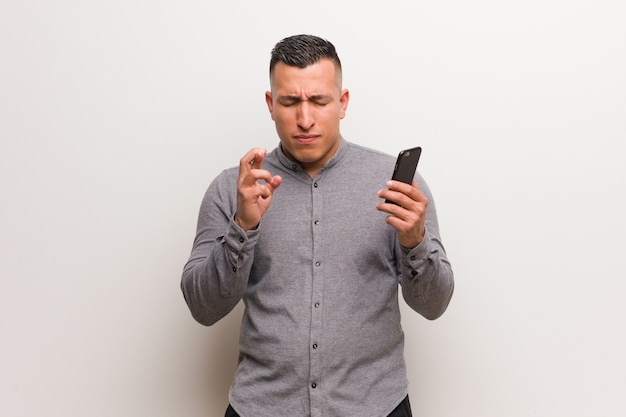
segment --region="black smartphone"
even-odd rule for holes
[[[392,175],[392,179],[406,183],[411,184],[414,178],[419,159],[422,151],[421,147],[416,147],[408,149],[399,152]],[[392,201],[386,200],[387,203],[393,203]]]

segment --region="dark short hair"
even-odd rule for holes
[[[286,38],[277,43],[271,52],[270,67],[270,75],[272,74],[275,66],[278,62],[282,62],[288,65],[303,68],[316,63],[322,59],[329,59],[334,63],[338,71],[341,72],[341,63],[335,48],[333,44],[326,40],[313,35],[295,35]]]

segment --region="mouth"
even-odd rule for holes
[[[312,135],[308,134],[306,135],[297,135],[294,137],[297,142],[303,144],[308,144],[314,142],[318,137],[319,139],[319,135]]]

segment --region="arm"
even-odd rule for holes
[[[430,320],[437,319],[445,312],[452,296],[454,288],[454,278],[452,269],[438,235],[430,233],[427,227],[425,237],[417,247],[410,249],[401,247],[401,283],[403,298],[411,308]]]
[[[433,320],[441,316],[445,311],[450,301],[454,288],[454,280],[453,273],[440,237],[436,211],[430,192],[425,182],[419,176],[420,184],[419,189],[416,180],[410,185],[394,181],[388,183],[389,190],[380,190],[379,196],[396,202],[399,204],[378,203],[378,209],[389,214],[386,221],[397,230],[400,274],[400,282],[404,299],[410,307],[428,319]]]
[[[181,283],[183,294],[193,316],[199,322],[206,325],[212,325],[231,311],[241,299],[247,284],[254,257],[254,250],[259,233],[257,227],[263,214],[269,205],[274,189],[280,185],[280,177],[272,177],[267,171],[260,169],[265,154],[265,150],[253,149],[241,159],[238,177],[230,171],[223,172],[209,187],[201,205],[196,236],[190,258],[184,268]],[[237,192],[235,200],[232,190],[236,188]]]
[[[227,188],[234,187],[234,182],[226,177],[228,172],[224,172],[213,182],[207,191],[201,204],[196,235],[190,257],[184,268],[181,283],[182,292],[193,317],[199,322],[205,325],[212,325],[231,311],[242,297],[252,263],[257,232],[247,233],[234,223],[234,202]]]

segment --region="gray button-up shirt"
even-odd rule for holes
[[[245,232],[234,223],[238,166],[224,171],[211,184],[202,203],[194,245],[182,278],[182,290],[194,318],[203,324],[211,325],[227,314],[243,298],[245,309],[241,326],[239,361],[230,394],[231,405],[242,417],[306,416],[345,417],[387,416],[408,393],[404,355],[404,336],[401,328],[398,298],[398,283],[406,301],[413,309],[429,319],[435,319],[445,311],[453,291],[453,274],[440,239],[435,208],[429,189],[420,175],[416,175],[419,189],[429,200],[425,238],[416,248],[400,248],[394,229],[385,223],[385,214],[376,210],[377,191],[384,188],[394,166],[394,157],[341,140],[340,148],[313,179],[297,164],[287,159],[279,147],[266,155],[262,168],[284,178],[257,230]]]

